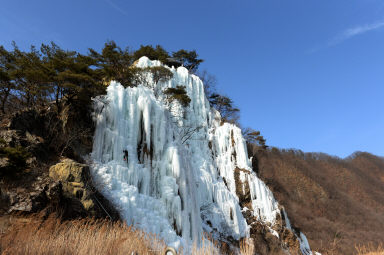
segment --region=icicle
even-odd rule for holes
[[[168,81],[155,84],[148,75],[147,84],[125,88],[116,82],[111,82],[107,89],[107,95],[95,100],[95,113],[96,127],[92,155],[92,173],[102,192],[116,206],[127,223],[159,235],[167,244],[177,247],[202,240],[203,229],[207,231],[214,229],[224,236],[231,236],[236,239],[249,235],[249,228],[242,214],[236,189],[236,181],[243,182],[242,192],[245,192],[244,183],[248,183],[251,199],[251,205],[255,215],[259,220],[273,224],[279,211],[277,203],[268,187],[253,173],[246,149],[246,145],[239,128],[229,123],[221,124],[220,114],[211,108],[205,95],[203,83],[197,76],[189,74],[187,68],[169,68],[174,77]],[[167,87],[185,86],[191,101],[189,106],[185,108],[176,102],[168,103],[163,92]],[[160,66],[160,61],[151,61],[145,57],[141,57],[136,65],[140,68]],[[241,169],[240,179],[235,181],[235,169]],[[124,160],[123,150],[128,150],[128,159]]]

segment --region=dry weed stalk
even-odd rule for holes
[[[254,253],[254,244],[252,239],[250,238],[245,238],[240,241],[240,251],[241,255],[253,255]]]
[[[133,228],[121,222],[114,222],[107,220],[84,219],[67,221],[62,221],[58,218],[54,216],[49,216],[46,220],[39,216],[10,216],[7,230],[0,233],[0,254],[5,255],[32,255],[39,254],[62,255],[85,255],[92,254],[99,255],[141,254],[139,255],[156,254],[164,254],[166,246],[164,242],[154,235]],[[221,253],[219,243],[207,235],[206,236],[199,247],[195,242],[186,254],[211,255],[218,255]],[[181,248],[178,254],[185,254]],[[240,253],[246,255],[253,253]]]
[[[49,254],[56,255],[77,254],[81,255],[96,254],[131,254],[132,252],[140,254],[162,254],[166,245],[155,236],[132,228],[121,222],[112,222],[105,220],[75,220],[62,222],[54,217],[50,217],[45,220],[35,217],[22,218],[18,217],[14,217],[11,221],[11,225],[5,233],[0,236],[0,253],[6,255],[31,254]]]
[[[378,245],[377,246],[372,243],[368,243],[367,245],[357,245],[355,246],[357,253],[357,255],[384,255],[384,247],[383,243],[382,243]]]

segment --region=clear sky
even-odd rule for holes
[[[307,152],[324,152],[342,157],[347,156],[357,150],[366,151],[384,156],[384,2],[380,0],[232,0],[198,0],[192,1],[170,0],[68,0],[64,1],[44,0],[2,0],[0,8],[0,44],[10,48],[12,39],[24,50],[32,44],[39,46],[43,42],[54,41],[64,49],[75,49],[85,53],[88,47],[100,49],[106,40],[115,40],[120,46],[137,48],[142,44],[160,44],[170,52],[181,48],[195,49],[206,62],[200,67],[217,76],[219,92],[231,96],[241,111],[241,122],[243,126],[248,126],[261,131],[267,140],[267,144],[283,148],[297,148]]]

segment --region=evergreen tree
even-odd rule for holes
[[[43,54],[43,60],[46,72],[48,73],[47,81],[49,82],[57,107],[59,113],[61,109],[62,103],[67,103],[79,98],[79,95],[89,94],[89,97],[102,92],[101,84],[98,80],[97,72],[90,67],[96,63],[92,57],[82,55],[74,51],[65,51],[52,42],[51,45],[42,45],[41,50]]]
[[[49,86],[47,83],[47,73],[42,61],[40,52],[33,46],[31,46],[30,52],[21,52],[15,44],[13,53],[15,57],[15,68],[13,77],[16,85],[16,89],[21,96],[21,99],[25,106],[30,107],[44,102],[49,95]]]
[[[190,72],[194,73],[197,71],[198,67],[203,61],[202,59],[198,59],[198,55],[195,50],[189,51],[182,49],[176,52],[173,52],[172,57],[176,59],[181,62],[182,65],[187,68]]]
[[[89,56],[95,61],[94,65],[98,68],[97,71],[99,78],[103,80],[106,85],[110,83],[111,79],[119,82],[125,86],[132,86],[132,81],[135,71],[129,68],[133,63],[134,59],[130,53],[128,47],[123,50],[119,47],[118,47],[114,41],[110,41],[105,43],[104,47],[101,52],[101,54],[96,51],[92,49],[89,49]]]
[[[154,66],[156,67],[151,67],[147,69],[151,74],[154,82],[155,82],[156,85],[160,80],[162,82],[167,81],[173,77],[173,73],[167,68],[162,66]]]
[[[165,64],[167,64],[167,59],[170,57],[167,51],[159,45],[156,45],[155,49],[152,45],[147,45],[145,46],[141,45],[139,49],[140,50],[135,51],[133,55],[133,58],[136,60],[144,56],[148,57],[151,60],[158,60]]]
[[[159,60],[166,64],[170,61],[180,62],[175,58],[171,59],[167,51],[158,44],[155,48],[150,45],[142,46],[136,52],[130,52],[128,48],[122,49],[114,41],[106,42],[100,53],[90,48],[88,55],[83,55],[75,51],[65,50],[54,43],[42,44],[39,50],[33,46],[27,51],[22,51],[14,44],[13,50],[9,51],[0,45],[0,112],[5,113],[10,106],[10,102],[15,103],[11,106],[15,109],[41,105],[54,101],[59,113],[65,104],[89,104],[91,97],[105,92],[105,87],[112,80],[116,80],[124,86],[135,86],[148,83],[148,72],[155,83],[167,81],[172,78],[173,74],[168,68],[160,66],[144,68],[134,67],[134,61],[141,57],[146,56],[153,60]],[[198,59],[195,51],[181,50],[173,54],[190,70],[195,71],[202,60]],[[179,101],[185,106],[189,104],[190,100],[182,86],[178,86],[175,91],[169,90],[168,96]]]
[[[260,131],[257,131],[251,128],[244,128],[246,129],[242,129],[242,132],[243,136],[247,142],[247,143],[255,145],[262,148],[263,150],[267,149],[266,141],[263,136],[260,135]]]
[[[12,90],[15,88],[15,84],[13,81],[13,77],[15,69],[15,59],[14,55],[10,52],[9,52],[2,46],[0,46],[0,102],[1,112],[5,114],[5,107]]]
[[[219,111],[223,120],[224,121],[229,122],[234,124],[238,124],[239,117],[238,112],[239,114],[239,109],[235,107],[232,100],[228,97],[215,93],[213,93],[208,99],[212,107],[213,107],[218,111]]]
[[[186,89],[185,91],[185,86],[179,85],[175,87],[177,88],[168,88],[163,92],[168,96],[168,100],[171,102],[175,100],[177,100],[182,106],[186,107],[190,104],[191,100],[187,94]]]

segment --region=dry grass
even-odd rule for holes
[[[197,246],[199,245],[194,244],[191,251],[192,253],[192,254],[213,255],[218,255],[220,254],[219,250],[215,244],[203,238],[201,247]],[[183,252],[179,252],[182,254],[183,254]]]
[[[5,255],[33,255],[38,254],[61,255],[77,254],[78,255],[107,255],[111,254],[116,255],[122,254],[126,255],[137,254],[143,255],[148,254],[163,254],[167,246],[154,235],[132,228],[121,222],[112,222],[105,220],[97,220],[87,219],[67,221],[61,221],[53,215],[45,219],[38,216],[11,216],[9,217],[0,217],[0,254]],[[213,240],[207,234],[200,247],[195,244],[191,248],[190,252],[193,254],[204,255],[233,254],[225,244]],[[253,254],[253,246],[251,241],[243,240],[240,246],[240,251],[242,255],[248,255]],[[179,254],[188,254],[187,253],[180,250]]]
[[[358,245],[355,247],[357,252],[357,255],[384,255],[384,248],[383,244],[378,244],[380,245],[376,246],[371,243],[367,244],[369,245]]]
[[[133,252],[140,254],[160,254],[164,251],[165,245],[154,236],[132,228],[120,222],[115,223],[103,220],[78,220],[62,222],[54,217],[50,217],[46,220],[36,217],[11,217],[8,229],[0,235],[0,254],[9,255],[47,254],[58,255],[77,254],[81,255],[96,254],[130,254]]]
[[[254,253],[254,247],[253,240],[251,239],[242,239],[240,243],[240,251],[241,255],[253,255]]]

